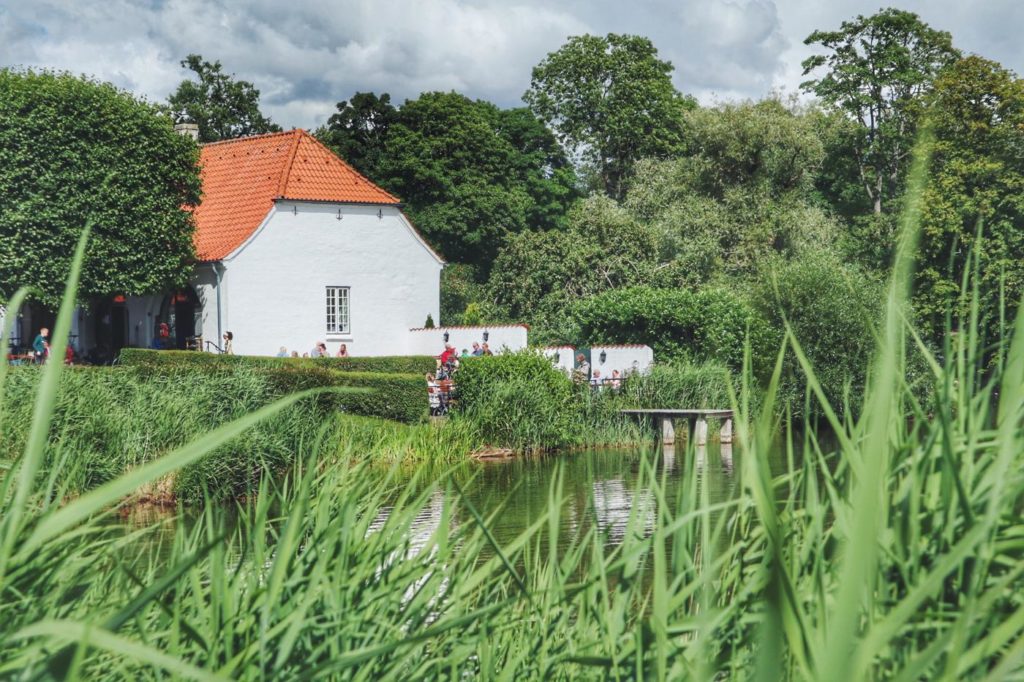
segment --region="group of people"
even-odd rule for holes
[[[288,349],[284,346],[280,347],[279,351],[275,357],[282,358],[288,357],[295,358],[321,358],[332,357],[328,350],[326,342],[322,341],[318,341],[311,350],[300,355],[298,351],[293,351],[289,354]],[[342,343],[334,356],[339,358],[350,357],[346,344]]]
[[[584,354],[581,353],[576,356],[576,366],[573,370],[571,376],[574,382],[578,384],[588,384],[595,389],[599,389],[608,388],[612,390],[617,390],[621,388],[624,376],[618,369],[614,369],[608,377],[602,377],[600,370],[596,369],[591,370],[591,366]]]

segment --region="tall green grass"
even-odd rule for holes
[[[0,571],[0,677],[79,679],[689,679],[823,680],[1018,679],[1024,676],[1024,432],[1024,314],[995,362],[990,362],[969,318],[940,359],[916,342],[906,306],[917,206],[926,159],[919,157],[912,173],[901,247],[861,411],[840,411],[829,403],[796,337],[788,336],[760,405],[752,406],[749,370],[734,399],[741,443],[738,494],[713,505],[696,466],[687,466],[676,496],[668,497],[654,454],[640,462],[641,486],[621,541],[610,548],[595,525],[561,539],[564,489],[557,477],[547,492],[546,512],[511,542],[498,544],[486,519],[461,492],[462,478],[407,482],[367,474],[348,445],[309,440],[286,478],[263,477],[255,494],[237,506],[234,526],[211,504],[195,523],[179,525],[171,547],[144,551],[146,530],[115,533],[101,519],[127,491],[198,459],[298,398],[269,405],[65,504],[50,478],[39,476],[61,367],[45,368],[25,452],[3,477]],[[816,408],[779,417],[778,391],[785,353],[795,353]],[[904,372],[908,347],[916,347],[928,361],[936,389],[924,403]],[[809,425],[818,410],[826,417],[837,445],[827,445]],[[781,474],[768,469],[768,452],[781,438],[788,462]],[[67,334],[66,315],[54,338]]]

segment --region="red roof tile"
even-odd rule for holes
[[[304,130],[299,129],[287,132],[248,137],[203,145],[200,158],[203,199],[194,212],[197,229],[194,240],[199,259],[203,261],[221,260],[236,249],[259,227],[277,199],[305,200],[346,203],[395,205],[400,201],[365,178]]]

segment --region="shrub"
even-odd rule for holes
[[[764,318],[739,296],[727,290],[715,288],[694,291],[683,289],[658,289],[646,287],[633,287],[611,291],[583,300],[575,306],[574,313],[580,332],[579,344],[618,343],[643,343],[652,347],[659,362],[683,361],[692,363],[717,362],[735,370],[742,368],[745,344],[749,335],[756,373],[762,378],[770,368],[777,337]]]
[[[848,387],[854,397],[862,395],[868,366],[876,345],[875,325],[878,321],[884,296],[882,285],[874,278],[827,253],[818,252],[798,261],[780,262],[773,268],[764,272],[752,288],[752,303],[780,334],[787,322],[811,364],[824,391],[834,406],[842,405]],[[790,352],[785,360],[784,397],[798,400],[802,397],[807,378],[797,366],[795,357]]]
[[[734,375],[724,366],[715,362],[697,365],[686,364],[666,365],[654,365],[649,373],[629,376],[623,384],[622,398],[631,405],[640,408],[709,409],[729,408],[730,402],[728,386]]]
[[[504,446],[528,449],[563,446],[575,441],[573,388],[569,379],[559,371],[541,354],[531,350],[464,359],[457,375],[460,416],[471,421],[484,441]]]
[[[119,361],[121,365],[130,366],[240,366],[273,368],[318,367],[343,372],[391,373],[423,375],[436,369],[436,359],[431,356],[405,356],[301,358],[281,358],[265,356],[226,355],[186,351],[159,351],[131,348],[125,348],[120,352]]]

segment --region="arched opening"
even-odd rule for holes
[[[202,309],[200,301],[193,287],[189,286],[165,297],[162,303],[157,326],[154,332],[155,337],[159,337],[159,323],[164,322],[169,326],[171,347],[178,349],[196,348],[196,337],[201,336],[201,317]]]

